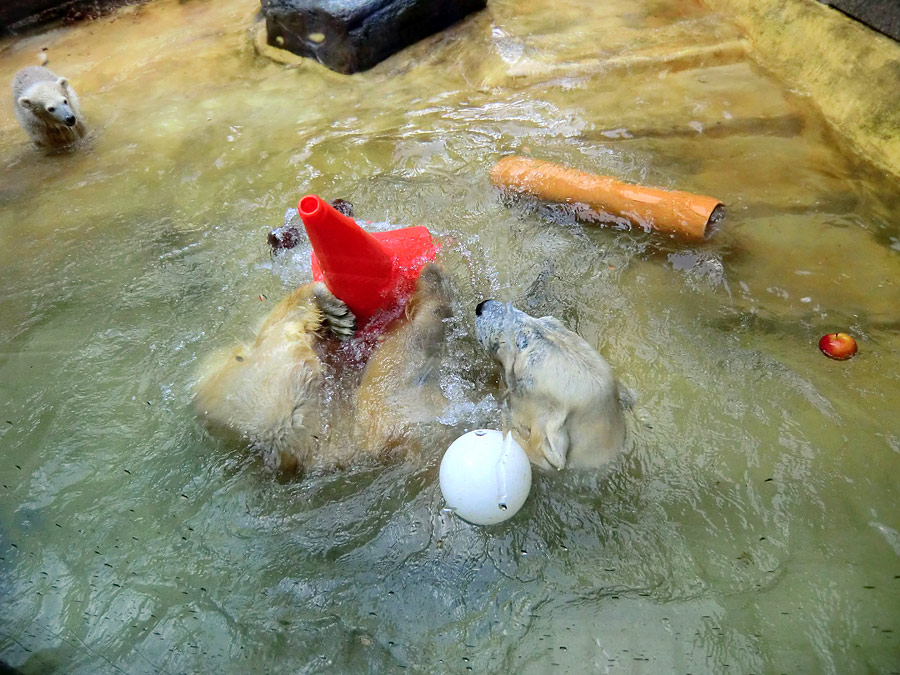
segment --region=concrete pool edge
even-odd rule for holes
[[[900,44],[853,20],[838,11],[811,0],[702,0],[708,7],[732,18],[747,34],[754,48],[752,53],[761,65],[771,70],[786,83],[811,98],[827,120],[851,143],[854,149],[880,168],[900,177],[900,107],[897,102],[900,91]]]

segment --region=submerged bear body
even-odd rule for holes
[[[321,282],[303,285],[278,303],[262,324],[254,341],[218,353],[206,363],[195,392],[194,405],[198,414],[210,427],[228,430],[260,451],[267,466],[289,472],[309,467],[321,441],[325,369],[316,346],[330,335],[346,340],[353,332],[354,316]]]

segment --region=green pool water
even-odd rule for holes
[[[896,673],[900,664],[900,196],[897,182],[849,151],[804,98],[755,65],[748,44],[728,19],[689,1],[492,0],[488,9],[352,78],[310,64],[292,69],[263,58],[252,48],[255,0],[160,0],[92,22],[0,42],[0,80],[8,82],[46,46],[51,68],[69,77],[80,96],[92,139],[76,153],[46,156],[31,148],[15,121],[7,89],[0,106],[0,660],[27,673],[466,673]],[[195,420],[189,402],[199,363],[208,352],[240,338],[291,288],[310,279],[308,244],[272,258],[265,236],[309,192],[350,200],[373,228],[425,224],[439,239],[456,294],[443,385],[451,404],[422,435],[429,450],[420,460],[355,465],[342,472],[280,481],[250,452],[208,434]],[[474,305],[486,297],[501,298],[535,314],[554,314],[598,348],[638,398],[625,455],[602,472],[538,473],[524,509],[504,525],[477,529],[444,512],[436,474],[442,451],[462,430],[499,424],[498,375],[474,341]],[[581,224],[559,209],[505,204],[487,182],[492,163],[516,152],[640,183],[713,195],[727,204],[728,216],[714,236],[702,243]],[[820,336],[839,329],[855,334],[861,350],[850,362],[829,361],[815,347]]]

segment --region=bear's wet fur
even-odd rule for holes
[[[13,79],[12,88],[15,115],[20,124],[36,146],[46,149],[60,149],[69,147],[84,137],[86,129],[80,108],[78,96],[66,78],[58,76],[43,66],[29,66],[19,71]]]
[[[203,365],[194,398],[195,411],[211,430],[225,430],[260,451],[267,466],[288,474],[343,467],[363,458],[378,459],[417,447],[416,433],[425,424],[434,422],[446,403],[439,384],[439,370],[445,343],[445,319],[450,316],[450,290],[444,270],[432,262],[424,267],[402,316],[393,322],[381,336],[360,377],[348,368],[331,369],[330,359],[323,359],[332,337],[344,341],[352,336],[356,325],[351,311],[320,282],[303,285],[278,304],[265,319],[253,342],[218,352]],[[326,390],[329,376],[334,375],[348,396]],[[340,358],[340,350],[330,356]]]
[[[307,468],[320,445],[323,422],[324,364],[317,350],[318,344],[331,336],[347,340],[355,331],[355,318],[346,305],[331,294],[323,282],[304,284],[279,302],[264,321],[252,343],[242,344],[214,355],[206,363],[195,391],[194,406],[200,417],[213,429],[227,429],[259,450],[267,466],[292,473]]]

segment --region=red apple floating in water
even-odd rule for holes
[[[850,358],[857,353],[857,344],[855,340],[851,335],[841,332],[825,334],[819,341],[819,348],[825,355],[833,359],[840,360],[845,360]]]

